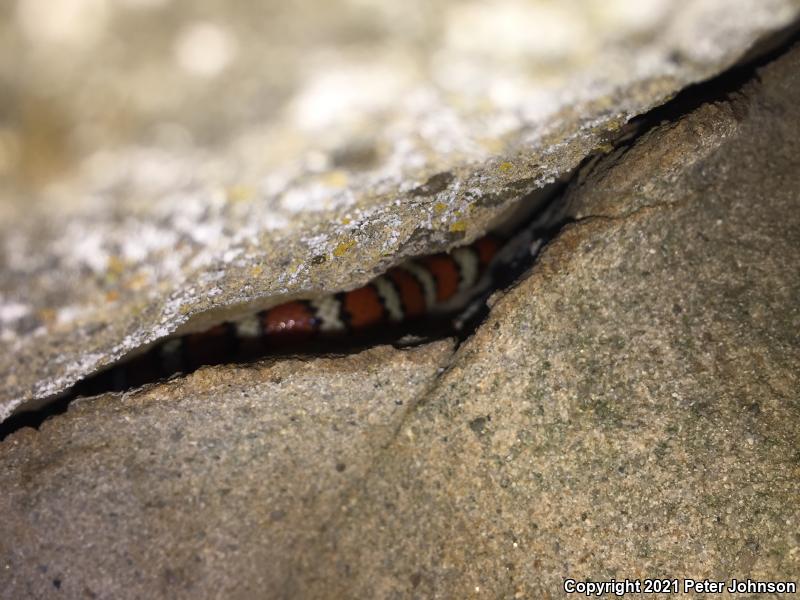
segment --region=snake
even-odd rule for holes
[[[461,327],[465,321],[510,272],[518,274],[520,264],[529,264],[547,238],[547,232],[553,221],[552,211],[545,210],[529,223],[508,235],[497,231],[483,235],[470,243],[442,252],[412,259],[393,267],[360,287],[307,299],[290,300],[263,310],[217,324],[203,331],[165,338],[143,351],[77,383],[73,391],[75,395],[92,395],[106,391],[119,391],[164,379],[177,373],[188,373],[202,366],[232,362],[238,357],[257,357],[284,349],[302,349],[304,344],[378,334],[387,330],[402,331],[406,325],[443,316],[450,317],[455,327]]]

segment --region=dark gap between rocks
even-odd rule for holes
[[[506,265],[498,265],[492,272],[493,286],[470,303],[462,313],[445,318],[423,319],[396,327],[382,327],[379,332],[366,332],[306,343],[301,347],[291,347],[282,351],[266,350],[251,356],[243,356],[233,360],[216,361],[165,377],[156,377],[117,389],[112,386],[98,386],[106,370],[89,376],[40,408],[15,414],[0,424],[0,442],[17,430],[27,427],[38,428],[46,419],[66,412],[73,400],[110,391],[122,392],[190,373],[200,367],[216,364],[245,364],[266,358],[279,359],[302,356],[344,356],[381,344],[391,344],[399,348],[407,348],[450,337],[455,337],[460,347],[488,317],[490,310],[486,301],[491,294],[508,289],[526,278],[543,247],[558,235],[563,228],[574,221],[561,210],[562,215],[539,230],[540,247],[525,260]],[[665,122],[673,122],[704,104],[727,100],[744,85],[757,76],[757,69],[773,61],[800,41],[800,21],[781,31],[768,36],[755,45],[739,62],[726,71],[708,80],[688,86],[679,92],[668,102],[632,119],[615,138],[608,140],[612,147],[612,152],[632,146],[638,138]],[[540,206],[536,215],[560,202],[566,189],[607,152],[594,152],[585,157],[579,166],[557,183],[534,193]],[[531,194],[517,200],[521,204],[531,200]]]
[[[315,356],[335,357],[353,354],[381,344],[390,344],[398,348],[409,348],[448,338],[455,338],[459,345],[472,335],[490,313],[486,301],[490,295],[511,285],[530,269],[542,247],[557,234],[562,225],[560,218],[536,230],[536,239],[541,241],[536,251],[506,264],[499,264],[491,269],[491,286],[471,300],[465,309],[455,313],[435,315],[394,325],[384,324],[374,328],[323,338],[310,339],[295,343],[283,340],[280,348],[260,347],[254,352],[219,353],[215,358],[172,373],[149,375],[119,385],[115,384],[113,374],[118,366],[131,364],[138,360],[149,358],[149,351],[123,359],[109,368],[89,376],[77,382],[66,391],[37,409],[14,414],[0,425],[0,442],[12,433],[24,427],[38,428],[46,419],[66,412],[74,400],[109,392],[125,392],[178,376],[184,376],[202,367],[223,364],[246,364],[266,359],[280,359]],[[518,205],[528,203],[536,208],[516,230],[524,229],[552,207],[562,196],[567,184],[574,175],[574,171],[565,178],[565,182],[558,182],[519,198]],[[152,365],[142,364],[142,373],[146,373]],[[157,342],[153,347],[157,348],[161,342]]]

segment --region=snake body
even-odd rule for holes
[[[307,300],[293,300],[238,319],[221,323],[204,331],[169,338],[141,353],[79,383],[75,391],[80,395],[130,388],[180,372],[190,372],[203,365],[218,364],[244,356],[251,357],[286,348],[299,348],[307,342],[369,333],[395,327],[439,313],[452,314],[462,310],[480,291],[492,285],[487,280],[490,268],[506,240],[496,235],[487,235],[468,245],[455,248],[450,253],[440,253],[415,259],[395,267],[360,288]]]
[[[245,360],[266,354],[290,351],[307,352],[311,345],[323,341],[333,341],[341,347],[343,338],[351,340],[365,337],[373,343],[385,333],[402,334],[406,326],[435,315],[453,317],[445,331],[449,335],[474,316],[490,292],[514,281],[531,262],[544,240],[550,236],[560,221],[558,205],[550,204],[510,234],[491,233],[447,253],[439,253],[414,259],[395,267],[359,288],[306,300],[293,300],[237,319],[224,322],[202,332],[180,335],[165,339],[150,348],[80,382],[73,389],[74,394],[85,395],[134,387],[181,372],[191,372],[201,366]],[[435,331],[436,318],[425,321]]]

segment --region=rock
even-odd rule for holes
[[[365,477],[374,457],[394,435],[406,415],[433,384],[453,349],[449,342],[439,342],[404,352],[381,347],[352,356],[311,361],[290,360],[218,369],[212,368],[123,396],[108,395],[74,403],[67,413],[45,423],[39,432],[23,429],[2,443],[0,486],[0,587],[5,597],[47,597],[59,592],[66,597],[207,597],[250,598],[281,589],[290,594],[297,556],[309,551],[321,528],[345,508],[351,491]]]
[[[577,221],[549,246],[528,279],[497,301],[487,322],[461,347],[448,370],[380,456],[340,517],[328,526],[304,563],[302,597],[542,597],[560,597],[564,578],[602,580],[645,577],[792,580],[800,568],[798,518],[800,347],[799,331],[800,189],[800,48],[795,48],[726,100],[704,105],[678,121],[657,126],[625,152],[611,155],[567,195]]]
[[[0,194],[0,421],[59,393],[76,381],[176,331],[195,331],[223,318],[297,297],[353,288],[411,255],[428,253],[472,240],[526,195],[567,174],[590,152],[607,146],[625,122],[670,97],[686,85],[718,73],[797,16],[798,0],[740,0],[736,10],[716,0],[641,3],[586,0],[581,12],[552,3],[423,3],[416,11],[359,3],[256,4],[234,10],[229,2],[208,2],[202,10],[159,2],[75,2],[56,12],[41,0],[21,0],[1,42],[0,67],[10,84],[0,89],[11,117],[0,132],[0,173],[9,174]]]
[[[575,220],[551,242],[530,274],[505,294],[497,293],[488,319],[455,352],[448,341],[404,351],[382,347],[351,356],[307,358],[215,367],[131,393],[80,400],[36,430],[21,429],[0,444],[0,589],[16,596],[224,597],[553,597],[562,595],[563,580],[663,577],[790,579],[799,571],[798,412],[800,257],[800,106],[800,49],[794,48],[759,70],[748,82],[665,122],[646,120],[651,128],[582,171],[563,198]],[[418,182],[414,194],[434,193],[450,179],[442,176]],[[355,150],[336,159],[351,164],[366,160],[368,152]],[[30,366],[23,360],[15,373],[22,380]]]

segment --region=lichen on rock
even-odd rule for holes
[[[443,339],[405,349],[383,346],[336,356],[304,356],[216,366],[124,393],[79,399],[38,429],[19,428],[0,444],[0,590],[14,597],[368,597],[553,597],[565,580],[652,577],[792,579],[800,570],[798,471],[799,278],[800,228],[800,49],[785,44],[736,85],[698,91],[689,110],[647,114],[632,137],[618,138],[622,124],[693,82],[725,68],[763,35],[787,24],[798,12],[794,2],[614,2],[586,0],[579,15],[551,2],[427,3],[419,19],[394,4],[314,2],[308,15],[297,3],[270,5],[269,22],[247,29],[252,13],[230,13],[229,30],[209,22],[171,24],[167,3],[129,1],[112,10],[154,10],[139,44],[174,41],[176,67],[146,68],[129,54],[125,85],[176,81],[133,97],[126,119],[155,137],[111,142],[83,128],[88,151],[73,171],[52,175],[61,161],[49,159],[28,172],[54,179],[26,195],[4,187],[12,201],[0,205],[1,417],[28,401],[50,394],[160,336],[287,298],[355,286],[408,255],[443,249],[470,239],[530,192],[584,162],[562,197],[571,220],[546,247],[529,273],[491,299],[491,313],[461,345]],[[77,39],[50,29],[36,33],[29,16],[41,0],[31,0],[19,17],[24,35],[103,48],[102,26],[89,18]],[[355,120],[333,118],[343,106],[356,106]],[[65,102],[80,123],[86,105]],[[17,88],[36,87],[35,68]],[[203,100],[180,114],[192,93]]]
[[[789,23],[799,8],[794,1],[744,2],[736,12],[714,1],[651,4],[649,13],[629,4],[585,0],[578,12],[549,2],[441,3],[399,13],[385,5],[362,10],[360,4],[320,2],[310,12],[278,4],[234,9],[221,2],[202,17],[191,8],[176,21],[172,9],[158,3],[110,5],[100,12],[51,13],[40,0],[20,0],[18,14],[6,23],[0,67],[12,83],[5,97],[14,118],[1,130],[0,168],[11,178],[1,187],[0,326],[0,420],[27,402],[59,393],[77,380],[174,331],[203,328],[218,319],[293,298],[355,287],[408,256],[442,250],[473,239],[518,199],[568,173],[589,153],[604,146],[627,120],[672,96],[679,88],[725,69],[762,37]],[[122,23],[130,26],[118,48]],[[104,57],[99,70],[92,57]]]

